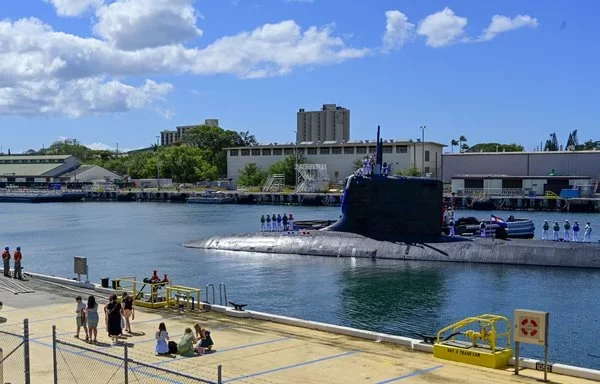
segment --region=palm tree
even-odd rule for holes
[[[451,150],[453,154],[453,150],[454,146],[459,146],[459,142],[457,140],[453,139],[452,141],[451,139]]]
[[[463,135],[461,135],[458,140],[459,141],[458,146],[459,144],[459,153],[462,152],[462,143],[467,141],[467,138]]]

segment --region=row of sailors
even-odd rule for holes
[[[367,158],[362,161],[362,167],[358,169],[355,173],[358,176],[372,175],[372,169],[374,165],[372,159]],[[382,176],[392,176],[392,171],[391,164],[388,165],[385,161],[382,166],[381,173]]]
[[[291,213],[287,215],[284,212],[283,215],[278,214],[276,215],[273,213],[271,217],[268,213],[267,215],[262,215],[260,219],[261,229],[262,232],[269,231],[294,231],[294,219]]]
[[[577,221],[575,221],[572,227],[568,220],[565,220],[565,222],[563,225],[563,237],[564,241],[571,241],[576,242],[580,241],[579,238],[580,227]],[[591,235],[592,229],[589,221],[585,224],[583,242],[591,242]],[[559,241],[560,224],[556,221],[553,226],[552,225],[553,236],[552,241]],[[545,220],[543,226],[542,240],[548,240],[550,226],[547,220]]]

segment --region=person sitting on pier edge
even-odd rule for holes
[[[194,355],[194,346],[198,340],[194,336],[192,329],[188,327],[189,328],[185,328],[184,334],[182,336],[177,346],[177,353],[181,356],[186,357],[190,357]]]
[[[553,226],[553,241],[559,241],[559,233],[560,227],[558,222],[556,221],[554,225]]]
[[[580,228],[578,223],[579,222],[575,221],[572,229],[573,233],[573,237],[572,241],[574,242],[578,242],[579,240],[579,232]]]
[[[288,218],[286,214],[287,213],[283,213],[282,217],[283,231],[287,231],[288,229]]]
[[[266,229],[266,222],[264,214],[262,214],[260,220],[260,224],[261,232],[264,232]]]
[[[484,220],[482,219],[480,223],[480,233],[482,238],[485,238],[486,236],[486,225]]]
[[[568,220],[565,220],[564,229],[564,241],[570,241],[571,236],[571,226]]]
[[[271,218],[269,214],[267,214],[266,217],[266,231],[271,231]]]
[[[548,240],[548,238],[549,224],[547,220],[544,220],[543,228],[542,239],[543,240]]]
[[[14,259],[14,263],[13,278],[16,279],[23,279],[22,274],[22,270],[21,263],[22,259],[21,248],[18,246],[15,251],[13,255]]]
[[[450,218],[449,227],[450,232],[449,233],[450,236],[453,237],[455,236],[455,223],[453,218]]]
[[[10,274],[10,263],[11,255],[9,249],[9,247],[5,247],[5,248],[2,252],[2,256],[4,271],[4,276],[7,277],[11,277]]]
[[[591,231],[592,231],[590,222],[588,221],[586,224],[584,232],[584,241],[586,242],[590,242],[591,240]]]
[[[280,214],[278,214],[276,219],[277,225],[277,229],[278,231],[282,231],[283,230],[282,223],[282,218]]]
[[[213,345],[214,345],[213,341],[211,337],[211,332],[206,329],[202,328],[198,322],[194,326],[196,333],[196,338],[200,341],[194,351],[199,354],[205,353],[207,350],[211,350]]]

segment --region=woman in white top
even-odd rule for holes
[[[158,355],[162,355],[169,354],[169,349],[168,345],[167,340],[169,340],[168,333],[166,327],[164,323],[160,323],[157,331],[155,337],[156,341],[155,348],[155,353]]]

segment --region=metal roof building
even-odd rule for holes
[[[73,170],[79,166],[77,160],[74,156],[68,155],[36,155],[32,156],[28,155],[0,155],[0,182],[47,182],[58,181],[61,175]]]

